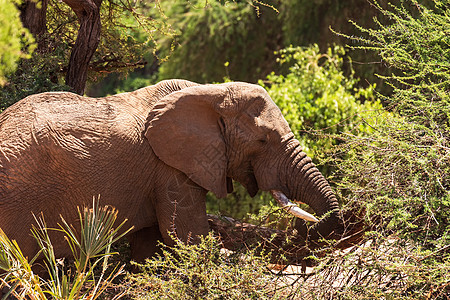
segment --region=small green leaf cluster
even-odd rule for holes
[[[268,193],[260,192],[252,198],[244,187],[239,182],[233,182],[233,192],[228,194],[224,199],[219,199],[211,192],[208,193],[206,203],[207,211],[214,214],[219,213],[227,216],[231,216],[237,219],[249,221],[251,214],[256,214],[260,212],[262,206],[270,204],[273,199]]]
[[[71,88],[63,83],[61,78],[58,78],[61,65],[58,64],[54,65],[49,63],[51,60],[56,61],[60,60],[57,50],[44,57],[36,55],[33,58],[19,61],[17,71],[8,76],[8,83],[4,87],[0,89],[0,111],[2,111],[11,105],[24,98],[30,95],[50,91],[69,91]]]

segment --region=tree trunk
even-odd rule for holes
[[[47,32],[46,21],[46,15],[48,0],[32,1],[34,0],[28,0],[22,4],[20,8],[21,14],[21,19],[23,26],[29,30],[36,39],[38,43],[38,50],[42,49],[44,45],[42,39],[39,38],[41,35]]]
[[[70,57],[68,69],[66,76],[66,84],[72,88],[77,94],[83,94],[86,84],[89,64],[92,57],[98,46],[100,39],[101,22],[100,19],[100,7],[103,0],[63,0],[77,15],[80,25],[76,41]]]

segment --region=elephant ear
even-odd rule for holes
[[[213,192],[219,197],[225,197],[227,193],[227,179],[226,175],[227,165],[226,149],[222,131],[220,108],[226,101],[228,93],[226,88],[215,85],[205,85],[186,88],[170,94],[159,101],[149,113],[145,135],[156,155],[165,163],[183,172],[192,180],[204,188]]]

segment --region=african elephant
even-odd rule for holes
[[[76,224],[78,206],[90,203],[94,195],[101,195],[101,205],[110,204],[119,210],[119,218],[127,218],[134,229],[130,239],[134,258],[139,259],[152,255],[156,248],[156,240],[161,239],[168,244],[172,243],[168,231],[175,232],[178,238],[185,240],[207,233],[209,229],[205,205],[206,192],[210,191],[223,198],[232,188],[232,179],[242,183],[253,197],[258,190],[270,191],[280,202],[295,199],[308,204],[319,217],[328,213],[311,231],[309,235],[327,237],[342,231],[338,203],[327,181],[301,149],[280,111],[262,87],[246,83],[228,83],[212,85],[201,85],[183,80],[168,80],[133,92],[100,98],[89,98],[66,92],[49,92],[29,96],[5,110],[0,116],[0,226],[9,237],[17,240],[25,255],[32,257],[37,250],[37,246],[30,234],[30,227],[34,220],[32,214],[43,212],[49,226],[55,226],[62,214],[68,222]],[[53,242],[57,256],[71,255],[64,240],[60,238]],[[291,209],[301,215],[302,211],[296,207]]]

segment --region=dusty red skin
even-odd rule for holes
[[[280,111],[262,87],[246,83],[229,83],[214,85],[202,85],[182,80],[169,80],[136,91],[103,98],[89,98],[70,93],[57,92],[32,95],[20,101],[0,114],[0,226],[10,238],[17,240],[25,255],[32,257],[38,249],[29,232],[33,219],[32,213],[43,213],[49,226],[56,227],[61,215],[70,223],[76,224],[77,206],[90,205],[93,196],[101,195],[101,205],[112,205],[119,210],[119,220],[127,218],[129,226],[134,226],[134,233],[130,235],[133,256],[136,260],[151,256],[156,249],[156,240],[161,239],[168,244],[174,243],[167,232],[174,231],[179,239],[195,241],[197,236],[206,234],[209,230],[205,201],[207,191],[211,191],[219,197],[224,197],[230,191],[232,179],[241,182],[252,195],[259,190],[281,192],[291,199],[302,201],[310,206],[319,217],[326,213],[332,213],[317,224],[314,234],[319,237],[338,231],[340,223],[338,202],[326,180],[302,150]],[[67,256],[69,250],[63,238],[54,232],[54,248],[57,256]]]

